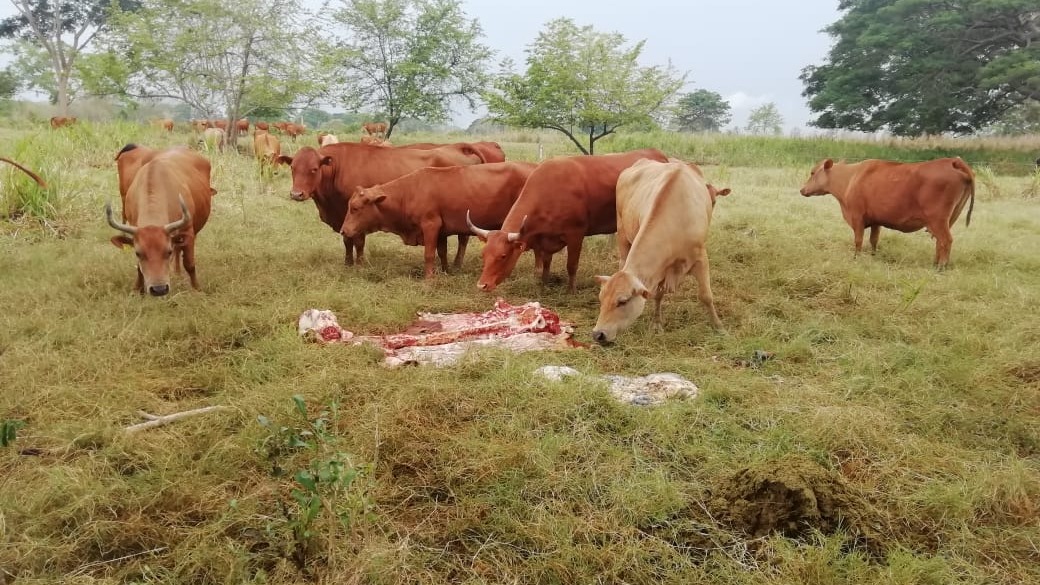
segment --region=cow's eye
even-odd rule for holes
[[[628,301],[630,299],[626,299],[622,298],[624,299],[618,299],[617,302],[617,306],[620,307],[624,306]]]

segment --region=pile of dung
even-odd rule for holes
[[[833,535],[839,528],[872,550],[882,541],[885,521],[881,513],[852,486],[847,485],[840,475],[804,457],[788,456],[776,461],[754,465],[740,470],[723,480],[710,492],[709,506],[714,517],[731,529],[755,538],[773,534],[796,538],[806,536],[814,530]]]

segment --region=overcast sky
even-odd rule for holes
[[[596,30],[620,32],[630,41],[646,40],[643,64],[664,64],[670,59],[677,70],[689,72],[687,90],[702,88],[720,92],[732,106],[735,125],[743,126],[750,109],[763,103],[774,101],[784,117],[786,129],[804,128],[809,116],[798,75],[805,65],[821,63],[831,44],[830,38],[819,31],[838,18],[837,0],[488,0],[462,0],[466,14],[480,21],[486,36],[485,42],[496,51],[495,64],[508,55],[522,66],[525,58],[524,50],[548,21],[560,17],[570,17],[580,25],[592,25]],[[465,125],[477,115],[464,110],[456,113],[456,122]],[[15,14],[9,0],[0,3],[0,18]],[[303,0],[304,4],[317,8],[323,0]]]

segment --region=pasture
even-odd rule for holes
[[[153,146],[190,142],[188,131],[167,135],[133,124],[85,125],[55,130],[0,129],[5,154],[30,166],[52,184],[40,191],[16,171],[1,171],[4,214],[17,206],[38,211],[0,219],[0,424],[16,430],[0,450],[0,583],[388,583],[1026,584],[1040,582],[1040,214],[1036,180],[1027,175],[1028,149],[965,146],[980,179],[971,227],[956,224],[950,270],[934,272],[930,236],[882,231],[878,255],[852,258],[852,235],[832,197],[802,198],[797,192],[815,158],[875,156],[858,143],[637,134],[601,141],[603,150],[651,146],[704,163],[707,179],[734,192],[717,203],[709,247],[713,291],[726,336],[712,331],[690,278],[664,304],[665,332],[651,332],[649,311],[612,346],[543,353],[479,352],[455,367],[386,369],[376,349],[304,344],[296,334],[296,319],[305,308],[331,308],[345,328],[362,333],[398,332],[420,311],[484,311],[495,298],[476,289],[481,245],[474,237],[462,272],[422,281],[422,250],[385,233],[369,237],[366,266],[345,269],[341,239],[319,221],[313,203],[290,201],[288,171],[261,182],[253,159],[230,151],[213,155],[214,212],[196,245],[200,293],[180,274],[165,299],[135,295],[133,254],[111,246],[101,206],[118,198],[114,156],[127,141]],[[611,237],[586,239],[576,296],[566,292],[562,257],[556,257],[553,285],[541,288],[529,253],[495,293],[515,304],[536,299],[576,325],[578,341],[587,342],[598,310],[596,274],[612,274],[618,262]],[[676,372],[700,386],[700,396],[649,408],[618,404],[596,381],[548,382],[530,374],[544,364],[568,365],[588,374]],[[165,414],[213,405],[230,409],[131,434],[122,429],[143,420],[137,411]],[[509,158],[533,159],[538,147],[521,135],[480,137],[501,142]],[[922,153],[910,146],[886,145],[889,157],[911,159]],[[462,138],[393,136],[394,143]],[[774,354],[761,364],[750,359],[757,349]],[[567,149],[563,142],[549,142],[547,155]]]

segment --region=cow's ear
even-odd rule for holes
[[[648,299],[650,295],[650,291],[644,287],[636,291],[638,295],[643,297],[644,299]]]
[[[287,156],[285,155],[281,155],[276,158],[276,163],[279,164],[291,165],[293,161],[293,157]]]
[[[519,241],[515,243],[517,247],[521,253],[526,251],[528,248],[527,243],[523,241]]]
[[[823,168],[824,170],[828,170],[831,169],[834,163],[832,159],[827,159],[824,161]]]
[[[593,277],[595,281],[602,286],[606,284],[610,279],[610,277],[608,276],[601,275],[597,275]]]
[[[116,247],[121,249],[125,246],[133,246],[133,241],[128,235],[114,235],[110,240],[112,244]]]
[[[332,165],[333,161],[333,160],[331,156],[326,156],[321,159],[320,164],[320,165],[324,166],[328,166]]]
[[[387,197],[385,193],[384,194],[380,194],[373,199],[373,203],[378,204],[384,201]]]
[[[216,195],[218,192],[215,188],[211,187],[210,188],[210,193],[211,197]]]
[[[730,194],[732,189],[728,188],[723,188],[725,189],[719,190],[717,191],[716,195],[721,197],[722,196],[726,196]]]

